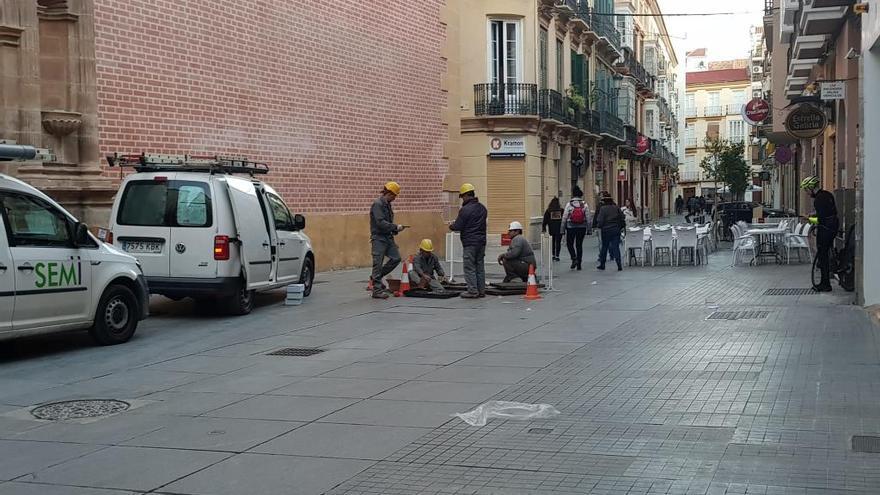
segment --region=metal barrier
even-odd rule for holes
[[[552,243],[552,237],[546,233],[541,233],[541,247],[540,245],[541,254],[539,260],[540,265],[541,263],[540,272],[544,275],[545,287],[544,292],[557,292],[553,285],[554,275],[554,267]]]
[[[459,232],[447,232],[446,237],[445,262],[449,264],[448,276],[449,282],[454,282],[454,267],[456,263],[463,263],[463,247],[461,241]]]

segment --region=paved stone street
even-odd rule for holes
[[[807,288],[809,275],[807,266],[729,267],[729,251],[714,254],[710,266],[635,268],[621,272],[569,272],[563,260],[555,291],[530,304],[517,297],[477,300],[369,299],[363,289],[366,270],[321,274],[313,296],[301,307],[283,307],[280,293],[261,297],[262,306],[246,318],[199,317],[187,303],[156,302],[153,315],[129,344],[99,349],[81,334],[6,344],[0,358],[0,494],[114,495],[123,493],[226,494],[747,494],[880,493],[880,455],[852,451],[852,435],[880,435],[880,359],[875,330],[861,310],[846,304],[846,293],[767,296],[768,288]],[[491,399],[552,404],[563,413],[557,419],[526,422],[492,420],[486,427],[471,427],[451,416]],[[129,401],[128,411],[96,420],[59,422],[36,421],[29,408],[46,402],[95,398]],[[284,347],[318,347],[326,351],[308,358],[265,355]],[[587,238],[588,259],[595,259],[595,239]]]

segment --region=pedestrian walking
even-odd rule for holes
[[[820,284],[814,287],[816,291],[829,292],[833,290],[830,281],[830,250],[840,227],[838,213],[835,199],[832,193],[821,188],[819,179],[815,175],[804,179],[801,183],[801,188],[807,191],[813,199],[815,215],[818,221],[818,227],[816,235],[817,253],[818,264],[821,272]]]
[[[589,219],[591,215],[589,208],[583,198],[583,192],[578,186],[574,186],[572,193],[572,198],[566,206],[563,214],[562,223],[565,227],[566,231],[566,242],[571,260],[571,269],[582,270],[583,246],[583,241],[590,226]]]
[[[599,257],[599,264],[596,269],[605,270],[605,265],[608,254],[617,263],[618,271],[622,271],[622,263],[620,249],[621,230],[625,227],[625,220],[624,215],[620,208],[615,204],[613,199],[609,196],[603,199],[603,203],[598,212],[595,228],[600,229],[602,237],[602,245]]]
[[[690,223],[692,216],[695,215],[696,211],[697,204],[697,200],[696,196],[691,196],[686,203],[687,213],[685,217],[685,222]]]
[[[487,240],[487,209],[479,201],[475,194],[475,188],[472,184],[466,183],[460,187],[460,197],[462,201],[462,206],[456,219],[449,227],[451,231],[460,232],[463,249],[463,267],[468,291],[461,294],[461,298],[472,298],[485,297],[486,286],[485,279],[485,255]]]
[[[562,229],[562,221],[564,210],[561,206],[559,198],[553,197],[544,213],[542,225],[542,231],[549,234],[551,238],[552,261],[560,261],[560,257],[562,238],[563,234]]]
[[[678,196],[675,201],[675,207],[676,215],[681,215],[683,211],[684,207],[684,201],[681,195],[678,195]]]
[[[401,261],[399,250],[393,237],[404,230],[407,226],[394,224],[394,214],[391,204],[399,195],[401,189],[399,183],[391,181],[385,184],[381,196],[373,202],[370,212],[371,246],[372,264],[371,280],[373,289],[372,297],[378,299],[386,299],[390,296],[387,289],[383,284],[382,279],[396,268]],[[389,260],[383,265],[386,256]]]

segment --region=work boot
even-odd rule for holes
[[[480,297],[480,293],[464,292],[460,295],[461,298],[468,299],[475,299]]]
[[[486,292],[484,291],[480,291],[478,295],[479,298],[485,298],[486,296]]]
[[[596,269],[604,271],[605,269],[605,265],[603,264],[599,264],[601,265],[597,265]]]
[[[829,292],[833,291],[831,284],[827,282],[815,287],[814,289],[818,292]]]
[[[390,297],[389,293],[385,290],[380,290],[378,291],[374,291],[372,294],[372,298],[377,299],[387,299]]]

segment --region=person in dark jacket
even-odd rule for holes
[[[815,214],[818,221],[818,228],[816,233],[817,257],[821,275],[820,285],[814,287],[816,291],[829,292],[833,290],[830,281],[830,251],[840,227],[840,223],[835,199],[832,193],[821,188],[819,179],[815,175],[804,179],[801,183],[801,188],[807,191],[813,199]]]
[[[527,282],[529,274],[530,266],[537,266],[537,262],[533,251],[527,239],[522,235],[523,231],[523,227],[521,223],[517,221],[510,222],[508,233],[511,240],[507,252],[501,254],[498,258],[498,263],[504,267],[505,273],[505,277],[503,281],[507,283],[519,278],[523,282]]]
[[[678,196],[675,201],[675,210],[677,215],[681,215],[684,207],[684,201],[681,195],[678,195]]]
[[[608,253],[610,252],[611,258],[617,262],[618,271],[622,271],[622,264],[620,250],[620,238],[621,230],[625,225],[625,220],[624,215],[621,210],[614,202],[613,197],[607,196],[603,198],[603,203],[599,210],[596,220],[596,228],[600,229],[602,238],[602,245],[599,257],[599,264],[596,269],[604,270]]]
[[[373,289],[372,297],[378,299],[387,299],[389,294],[381,279],[392,272],[401,262],[401,258],[398,247],[394,240],[394,236],[403,231],[407,226],[394,224],[394,215],[391,203],[396,199],[400,192],[400,187],[398,183],[392,181],[385,184],[381,196],[373,202],[370,212],[370,216],[372,268],[371,280]],[[387,257],[388,261],[383,266],[383,261]]]
[[[461,294],[461,298],[472,298],[485,297],[486,286],[485,281],[485,255],[487,240],[487,209],[479,201],[475,194],[475,188],[472,184],[466,183],[460,187],[460,197],[463,201],[457,219],[449,226],[450,231],[460,232],[463,249],[463,265],[468,291]]]
[[[558,198],[554,196],[544,214],[542,226],[542,231],[549,234],[551,238],[552,257],[553,261],[560,261],[560,257],[562,238],[562,219],[564,211],[561,206]]]

